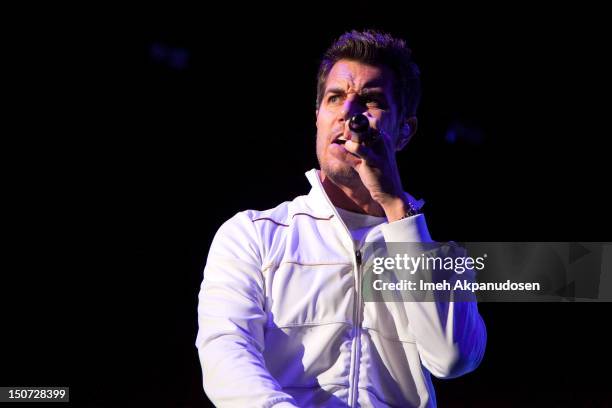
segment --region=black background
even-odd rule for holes
[[[197,295],[208,248],[217,227],[239,210],[270,208],[310,189],[303,173],[317,165],[314,148],[315,76],[319,57],[332,40],[350,28],[382,28],[408,40],[422,72],[424,95],[419,111],[419,132],[398,159],[405,189],[428,203],[424,209],[433,238],[442,241],[610,241],[608,208],[607,105],[605,22],[601,10],[569,7],[539,10],[515,3],[488,7],[423,9],[415,3],[356,3],[348,5],[299,4],[288,7],[230,4],[188,9],[180,6],[34,8],[4,14],[11,25],[4,34],[6,77],[11,89],[6,115],[4,160],[7,245],[2,280],[2,347],[0,351],[0,386],[69,385],[74,406],[206,406],[195,344]],[[440,406],[609,406],[612,402],[608,381],[610,304],[488,304],[479,305],[489,333],[486,357],[478,371],[453,381],[435,381]],[[186,63],[176,65],[168,55],[186,52]],[[447,140],[451,131],[458,135],[454,144]]]

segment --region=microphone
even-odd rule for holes
[[[361,114],[356,114],[349,119],[349,129],[359,137],[359,141],[368,144],[374,142],[377,138],[377,133],[372,129],[370,127],[369,121],[365,115]]]

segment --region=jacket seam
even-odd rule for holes
[[[260,218],[259,218],[251,220],[253,222],[265,220],[270,221],[280,226],[287,227],[289,227],[289,225],[277,221],[271,218],[267,217],[262,217]]]
[[[320,266],[335,265],[339,265],[352,266],[352,264],[347,262],[332,262],[310,263],[305,263],[294,261],[283,261],[279,263],[278,262],[277,266],[280,266],[284,264],[294,264],[302,266]]]
[[[333,386],[337,386],[347,388],[349,387],[349,385],[345,383],[343,383],[345,384],[329,382],[331,383],[315,384],[311,385],[313,386],[300,386],[292,385],[282,386],[283,390],[286,389],[311,389],[320,388],[323,386],[328,386],[332,385]]]
[[[266,281],[266,276],[264,275],[264,271],[262,267],[264,260],[264,248],[260,231],[259,232],[252,221],[249,225],[252,229],[253,236],[255,237],[257,246],[258,253],[260,264],[255,266],[257,269],[261,278],[262,287],[263,301],[262,309],[265,312],[267,302]],[[245,211],[241,213],[249,219],[250,219],[249,214]],[[266,317],[266,320],[270,317]]]
[[[345,321],[332,321],[328,322],[312,322],[294,323],[290,323],[282,325],[277,325],[268,327],[268,328],[277,329],[287,328],[304,327],[320,326],[336,324],[342,324],[350,326],[352,325],[352,323]]]
[[[293,264],[303,266],[331,266],[335,265],[352,266],[352,264],[347,262],[340,262],[318,263],[303,263],[295,261],[283,261],[279,263],[272,262],[267,264],[262,268],[262,273],[269,269],[273,268],[277,268],[284,264]]]
[[[307,213],[305,213],[299,212],[301,213],[296,213],[291,217],[292,219],[297,215],[305,215],[310,217],[316,220],[323,220],[327,221],[332,220],[330,219],[334,217],[334,214],[331,215],[327,217],[317,217]]]
[[[398,339],[400,338],[395,339],[383,334],[380,330],[369,327],[363,327],[363,328],[377,333],[379,336],[387,340],[402,343],[416,344],[416,341],[404,340]]]
[[[295,216],[300,215],[305,215],[313,219],[318,220],[326,221],[330,221],[334,216],[333,213],[331,216],[327,217],[318,217],[310,214],[304,213],[296,213],[291,216],[292,221]],[[265,220],[270,221],[280,226],[287,227],[291,226],[289,225],[275,220],[269,217],[261,217],[250,220],[253,222]]]

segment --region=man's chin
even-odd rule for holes
[[[321,169],[325,174],[334,184],[339,185],[351,186],[361,182],[359,175],[354,168],[347,164],[341,164],[337,165],[327,166],[321,165]]]

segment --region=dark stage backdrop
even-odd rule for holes
[[[540,10],[513,3],[500,6],[424,10],[416,4],[355,3],[331,8],[326,4],[299,4],[288,7],[226,5],[222,12],[212,5],[191,9],[168,5],[164,8],[54,8],[22,10],[5,18],[19,22],[5,37],[12,47],[4,54],[16,75],[7,77],[17,92],[9,103],[16,126],[8,130],[5,154],[8,238],[6,266],[2,273],[2,346],[0,353],[0,385],[69,385],[73,406],[206,406],[195,345],[197,295],[208,248],[218,226],[235,213],[248,208],[266,209],[309,191],[304,172],[317,165],[314,148],[315,76],[319,57],[330,42],[348,28],[382,28],[407,39],[422,70],[423,90],[418,133],[399,158],[405,189],[428,203],[424,208],[433,238],[442,241],[610,241],[609,160],[604,146],[609,135],[605,31],[602,11],[567,8]],[[487,353],[479,370],[459,379],[436,382],[439,407],[605,406],[612,403],[608,381],[610,363],[610,304],[487,304],[479,305],[488,329]]]

